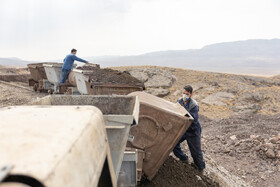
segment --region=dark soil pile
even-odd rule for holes
[[[148,180],[143,181],[140,185],[142,187],[152,187],[156,186],[167,187],[173,186],[188,187],[204,187],[219,186],[219,185],[215,183],[210,179],[203,175],[191,165],[186,163],[183,163],[180,161],[175,160],[173,157],[169,156],[167,160],[165,162],[161,167],[154,179],[151,181],[146,181]]]
[[[86,70],[90,70],[90,72],[85,74],[89,77],[89,82],[90,80],[93,84],[98,83],[104,83],[119,84],[133,86],[139,86],[144,87],[144,84],[139,80],[132,76],[127,72],[125,71],[123,72],[111,69],[106,69],[108,68],[102,69],[98,68],[98,67],[86,66],[84,66],[79,68],[79,69]]]
[[[77,69],[84,70],[93,70],[100,69],[100,66],[98,65],[95,66],[91,65],[83,65],[85,66],[81,66],[77,67]]]

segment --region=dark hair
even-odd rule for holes
[[[71,53],[78,51],[77,50],[73,48],[71,51]]]
[[[193,90],[192,86],[188,85],[184,87],[185,90],[191,94],[192,94]]]

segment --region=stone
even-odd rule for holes
[[[279,149],[276,153],[276,158],[280,159],[280,152]]]
[[[154,87],[158,88],[156,87],[168,88],[172,86],[173,82],[171,77],[167,77],[163,75],[155,75],[150,78],[149,78],[147,82],[145,82],[145,86],[148,87]]]
[[[203,180],[202,179],[200,176],[196,175],[197,180],[199,181]]]
[[[224,151],[224,153],[230,153],[231,150],[228,146]]]
[[[275,137],[270,138],[269,141],[274,144],[276,144],[278,142],[279,138],[275,136]]]
[[[126,69],[131,75],[140,80],[143,82],[144,82],[146,88],[167,88],[171,87],[174,82],[175,82],[177,78],[169,71],[163,70],[159,68],[134,68],[132,69]]]
[[[255,135],[250,135],[250,139],[256,139],[258,137]]]
[[[266,144],[263,144],[260,146],[260,150],[265,151],[267,151],[268,148],[264,145]]]
[[[161,88],[152,88],[145,91],[145,92],[156,96],[161,97],[167,96],[170,92],[169,90]]]
[[[263,100],[263,95],[261,93],[255,92],[249,92],[251,93],[246,93],[241,96],[241,99],[243,99],[247,101],[254,102],[259,102]]]
[[[275,158],[275,154],[273,150],[272,149],[268,149],[265,154],[266,154],[267,157],[272,159]]]
[[[228,105],[222,101],[226,100],[231,99],[235,97],[232,93],[224,92],[216,92],[218,93],[214,93],[209,95],[205,98],[201,100],[201,102],[208,105],[224,106]]]
[[[231,137],[230,135],[230,139],[234,141],[237,139],[236,135],[232,135]]]
[[[203,89],[203,84],[202,83],[198,83],[196,84],[192,84],[193,90],[194,92],[199,90],[202,89]]]
[[[267,149],[274,149],[274,145],[271,143],[266,143],[265,146]]]
[[[137,69],[128,71],[132,76],[143,82],[143,83],[147,81],[149,77],[148,76],[145,72],[137,70]]]

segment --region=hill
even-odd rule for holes
[[[140,55],[130,56],[98,56],[82,57],[91,62],[100,64],[102,67],[121,66],[133,66],[150,65],[182,68],[205,71],[241,74],[262,75],[266,75],[270,76],[280,74],[280,39],[273,39],[269,40],[265,39],[254,39],[250,40],[219,43],[206,46],[200,49],[178,50],[173,50],[153,52]],[[30,62],[16,58],[0,58],[0,65],[9,66],[25,66]]]
[[[206,46],[200,49],[180,50],[175,50],[154,52],[135,56],[116,56],[94,57],[87,57],[88,60],[100,64],[104,67],[118,66],[152,65],[183,68],[206,71],[222,72],[244,74],[273,75],[280,74],[280,39],[273,39],[269,40],[261,39],[255,39],[253,40],[219,43]]]
[[[11,58],[0,58],[0,65],[5,66],[12,66],[16,67],[16,66],[20,67],[25,66],[29,63],[30,63],[29,61],[25,61],[18,58],[13,57]]]

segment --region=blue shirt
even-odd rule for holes
[[[199,120],[199,116],[198,114],[199,110],[199,106],[195,100],[191,98],[187,103],[184,102],[182,98],[177,101],[190,113],[190,114],[194,119],[194,120],[191,125],[187,131],[188,132],[192,132],[196,130],[201,128]]]
[[[63,61],[64,61],[62,68],[63,69],[67,70],[71,70],[73,66],[75,60],[78,61],[82,62],[87,63],[87,61],[80,58],[76,57],[76,55],[75,55],[71,53],[72,54],[67,55],[64,59]]]

